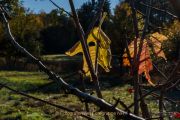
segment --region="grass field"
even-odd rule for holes
[[[69,56],[65,54],[59,54],[55,55],[43,55],[40,57],[44,60],[62,60],[66,61],[71,60],[83,60],[83,58],[82,54],[80,54],[73,56]]]
[[[20,91],[41,99],[60,105],[67,108],[81,112],[85,111],[85,105],[81,103],[77,97],[73,95],[66,95],[58,84],[50,85],[40,90],[35,88],[38,86],[52,81],[44,72],[25,72],[13,71],[7,70],[9,71],[0,71],[0,83],[6,84],[8,86],[16,90]],[[10,91],[3,87],[0,91],[0,120],[16,120],[20,119],[24,120],[28,119],[33,120],[56,120],[54,119],[63,120],[86,120],[79,116],[72,116],[64,115],[60,114],[63,110],[56,108],[46,104],[17,94]],[[99,77],[99,83],[102,91],[103,99],[107,102],[111,104],[115,104],[115,100],[113,100],[113,97],[119,98],[126,103],[128,107],[133,101],[133,94],[130,94],[128,91],[131,86],[132,89],[131,82],[132,76],[129,76],[129,74],[124,74],[124,76],[120,78],[118,71],[114,70],[115,72],[99,74],[98,79]],[[82,55],[78,55],[70,57],[71,56],[64,55],[43,55],[42,60],[49,62],[48,64],[46,63],[48,68],[55,72],[61,77],[67,76],[73,72],[72,67],[77,69],[78,65],[74,65],[76,63],[71,61],[82,61]],[[145,99],[152,117],[158,117],[154,115],[158,110],[158,100],[148,95]],[[81,90],[82,90],[78,74],[75,76],[65,80],[68,84],[72,85],[78,81],[80,83],[76,87]],[[85,77],[86,91],[89,93],[95,91],[92,83],[89,77]],[[165,95],[174,100],[178,100],[179,92],[175,91],[170,91]],[[170,104],[166,101],[164,101],[165,106],[170,112],[174,111],[174,105]],[[99,108],[93,104],[89,102],[90,113],[94,112],[98,110]],[[102,115],[96,116],[98,115],[91,115],[91,117],[97,120],[104,120],[104,117]],[[124,110],[124,108],[118,103],[118,109]],[[115,118],[114,116],[110,116],[110,120],[114,120]],[[64,70],[58,70],[62,72],[57,72],[59,67]],[[52,61],[57,61],[58,63],[57,65]],[[48,65],[49,63],[54,64],[54,66]],[[133,106],[130,110],[133,112]],[[95,92],[94,97],[97,97]],[[151,79],[157,78],[156,76]],[[141,115],[141,109],[140,111],[140,117]],[[149,85],[146,81],[147,85]]]
[[[80,112],[85,111],[85,105],[81,103],[77,97],[73,95],[65,95],[58,85],[54,84],[42,89],[42,90],[35,89],[37,86],[51,81],[45,73],[41,72],[29,72],[7,71],[0,71],[0,83],[6,84],[8,86],[12,87],[12,88],[36,97],[43,99],[47,101],[52,102],[57,104]],[[62,120],[86,120],[79,116],[72,116],[62,115],[58,112],[63,111],[61,110],[46,104],[14,93],[4,88],[0,92],[0,119],[5,120],[15,120],[19,119],[26,120],[24,119],[41,120],[53,120],[57,119]],[[100,88],[101,86],[103,96],[105,101],[111,104],[115,104],[115,100],[112,99],[113,96],[120,99],[125,102],[128,107],[133,101],[133,94],[131,94],[127,91],[129,90],[131,81],[124,83],[125,81],[119,79],[118,75],[105,75],[99,76]],[[152,116],[156,112],[158,112],[158,100],[149,96],[145,98]],[[88,93],[94,91],[93,84],[88,77],[85,77],[85,81],[86,87]],[[79,80],[79,76],[78,75],[65,80],[68,84],[73,84]],[[99,109],[99,108],[89,102],[90,111],[93,112]],[[166,106],[169,111],[173,110],[174,106],[165,102]],[[90,116],[98,120],[102,120],[105,118],[101,116],[94,116],[96,115]],[[76,87],[82,90],[80,82]],[[64,74],[58,73],[62,77],[67,75],[71,73]],[[125,110],[122,106],[118,104],[118,108]],[[110,116],[111,120],[115,120],[114,116]],[[95,91],[94,97],[97,97]],[[133,111],[133,107],[129,110]],[[171,93],[166,94],[171,96]],[[141,110],[140,113],[141,116]]]

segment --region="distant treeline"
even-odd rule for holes
[[[38,57],[42,54],[63,54],[71,48],[79,39],[77,32],[76,27],[72,18],[71,18],[65,13],[61,10],[57,9],[53,9],[50,13],[46,13],[42,11],[38,14],[34,14],[31,10],[23,8],[23,3],[16,0],[6,0],[4,1],[0,1],[0,5],[1,3],[11,15],[11,19],[7,19],[10,21],[10,27],[13,35],[17,41],[29,51],[29,52]],[[135,39],[134,25],[132,20],[131,9],[129,5],[128,1],[120,0],[112,12],[110,6],[112,0],[105,0],[103,8],[103,12],[107,12],[107,16],[103,22],[102,29],[110,39],[112,41],[111,46],[112,54],[122,55],[124,51],[123,34],[127,34],[129,43]],[[169,36],[170,40],[164,43],[163,47],[165,48],[165,55],[169,56],[168,60],[173,60],[171,59],[177,58],[176,55],[173,56],[172,52],[177,52],[179,40],[177,40],[179,29],[171,31],[180,24],[179,23],[166,14],[162,12],[152,9],[151,12],[150,21],[153,25],[161,27],[171,28],[171,30],[162,31],[158,29],[154,30],[150,27],[147,36],[149,36],[154,32],[160,32],[168,36]],[[84,32],[86,32],[90,24],[98,9],[101,0],[90,0],[89,2],[83,3],[81,7],[76,10],[81,24]],[[12,46],[6,34],[5,28],[1,19],[0,26],[0,56],[4,57],[7,59],[12,59],[16,60],[24,55]],[[168,0],[152,0],[152,6],[169,11],[173,13],[172,8]],[[138,2],[135,2],[135,8],[144,14],[146,13],[146,7]],[[138,24],[139,26],[139,30],[142,30],[144,23],[143,16],[137,13]],[[146,4],[146,0],[140,0],[139,2]],[[99,18],[96,22],[95,27],[99,25]],[[157,60],[157,57],[153,57],[154,60]],[[153,54],[154,50],[150,52]],[[142,33],[140,31],[140,36]]]

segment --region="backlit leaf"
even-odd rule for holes
[[[95,46],[90,46],[89,49],[90,54],[93,66],[94,69],[95,67],[95,63],[96,53],[97,45],[96,40],[100,40],[100,44],[98,45],[100,45],[98,55],[98,64],[102,66],[105,70],[107,72],[111,71],[108,69],[111,68],[110,61],[111,63],[111,54],[110,45],[111,41],[110,40],[106,35],[101,29],[100,27],[97,27],[93,29],[89,35],[87,41],[88,45],[90,42],[94,42]],[[72,56],[76,55],[78,53],[82,52],[83,54],[83,61],[84,59],[83,69],[85,72],[85,76],[90,75],[90,73],[87,63],[85,59],[84,53],[82,47],[81,43],[80,41],[76,43],[70,50],[66,52],[67,55]],[[100,25],[102,24],[102,20],[100,24]]]
[[[148,80],[148,82],[154,86],[155,86],[151,81],[149,74],[149,71],[153,69],[152,63],[149,52],[149,46],[147,40],[143,40],[143,43],[141,52],[140,52],[139,51],[139,47],[141,39],[139,38],[135,39],[134,42],[133,40],[129,46],[128,46],[131,57],[131,58],[135,58],[134,59],[132,63],[132,67],[133,66],[132,68],[131,66],[130,73],[136,72],[135,71],[139,72],[137,73],[140,74],[144,72],[145,76]],[[134,45],[136,41],[137,43],[137,51],[135,56],[134,54]],[[128,58],[124,58],[123,61],[126,61],[126,64],[129,65],[130,65]],[[126,53],[122,56],[127,56],[127,53]],[[138,54],[139,52],[140,54],[140,56],[138,59]]]
[[[162,47],[162,43],[163,41],[168,39],[167,37],[157,32],[153,34],[152,34],[149,40],[148,41],[144,39],[143,42],[144,43],[139,43],[143,41],[139,38],[138,38],[131,42],[129,46],[128,47],[130,53],[130,57],[133,58],[134,58],[132,62],[132,67],[131,65],[130,73],[137,71],[139,75],[140,74],[144,72],[145,76],[148,80],[148,82],[154,86],[155,86],[151,81],[149,74],[149,71],[153,70],[152,62],[151,59],[149,51],[149,44],[151,43],[153,45],[153,49],[154,49],[157,55],[162,57],[166,60],[167,59],[164,54],[164,53],[161,48]],[[130,66],[130,63],[127,57],[128,57],[127,53],[125,48],[125,52],[123,56],[124,58],[123,57],[124,66]],[[140,44],[142,44],[142,48],[140,52],[139,48],[140,50]],[[136,48],[134,47],[136,42],[137,46],[136,44],[137,47]]]
[[[153,43],[153,48],[155,51],[157,55],[163,57],[166,61],[167,59],[164,54],[163,49],[162,51],[161,46],[162,42],[168,39],[167,37],[163,35],[158,33],[157,31],[156,33],[152,34],[152,36],[150,38],[152,45]]]

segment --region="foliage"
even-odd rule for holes
[[[72,19],[68,17],[65,13],[56,9],[54,10],[53,10],[48,14],[47,14],[43,12],[39,15],[41,20],[42,20],[44,27],[45,28],[40,31],[40,35],[39,39],[43,41],[44,46],[43,49],[43,54],[62,54],[66,51],[74,44],[78,41],[76,39],[78,38],[76,32],[75,33],[74,23]]]
[[[170,16],[163,12],[158,11],[154,9],[151,9],[151,11],[149,19],[150,20],[152,24],[157,26],[161,27],[164,25],[161,23],[166,22],[171,23],[175,20],[170,17]],[[175,14],[175,12],[174,12],[172,7],[169,1],[170,0],[152,0],[151,3],[152,6],[157,8],[160,9],[165,10],[173,14]],[[138,2],[135,2],[135,8],[141,12],[145,14],[146,12],[145,13],[146,9],[146,6],[139,3],[141,2],[145,4],[147,4],[147,0],[138,0]],[[154,31],[156,32],[159,30]],[[127,1],[129,0],[124,0]]]
[[[34,88],[40,85],[50,82],[47,75],[43,72],[30,72],[8,71],[0,71],[0,83],[6,83],[6,85],[22,92],[24,92],[36,97],[41,98],[47,101],[55,103],[67,108],[77,110],[83,112],[87,111],[86,110],[85,106],[80,102],[78,97],[74,97],[74,95],[64,95],[64,90],[59,90],[59,84],[50,85],[43,89],[38,91]],[[48,105],[32,99],[22,96],[3,88],[0,93],[0,105],[1,103],[0,111],[0,115],[1,119],[20,119],[19,117],[24,120],[25,119],[36,119],[31,116],[40,117],[39,120],[53,119],[70,120],[75,118],[82,119],[77,116],[73,116],[63,115],[65,116],[59,114],[62,110]],[[133,102],[133,99],[129,99],[135,97],[131,94],[129,92],[130,85],[118,80],[114,80],[114,78],[118,78],[120,76],[117,74],[109,75],[100,75],[99,80],[102,90],[103,99],[110,104],[114,105],[116,101],[111,98],[115,96],[120,97],[123,102],[128,106]],[[157,100],[151,96],[147,96],[145,99],[147,102],[148,108],[152,110],[151,115],[156,118],[158,110]],[[89,78],[85,77],[85,82],[88,93],[92,92],[94,86],[92,82],[89,82]],[[166,101],[164,101],[166,108],[170,111],[174,109],[175,105],[170,104]],[[78,78],[78,75],[66,80],[70,84],[74,84]],[[98,111],[96,110],[100,109],[93,104],[89,103],[89,109],[93,111]],[[94,119],[98,120],[100,119],[104,119],[102,115],[91,115]],[[64,77],[71,73],[61,74],[58,76]],[[119,103],[116,108],[125,109]],[[81,83],[76,86],[79,89],[81,89]],[[20,105],[15,105],[15,101],[19,101]],[[176,95],[179,95],[179,92],[172,92]],[[173,94],[169,91],[169,96]],[[129,108],[133,112],[134,108]],[[94,93],[92,96],[97,97]],[[140,111],[140,118],[141,116],[141,109]],[[110,85],[114,83],[114,86]],[[107,80],[103,80],[106,78]],[[114,116],[109,116],[112,117]]]
[[[179,38],[180,40],[180,24],[178,20],[175,20],[173,24],[172,23],[170,27],[169,28],[167,24],[163,23],[164,28],[168,29],[169,30],[160,31],[162,35],[163,34],[168,37],[168,41],[167,41],[163,44],[163,48],[167,48],[164,50],[167,57],[167,60],[170,61],[174,60],[178,60],[179,49],[180,47],[179,48],[180,43]]]
[[[123,35],[124,33],[127,34],[129,40],[131,40],[135,38],[134,26],[132,20],[131,9],[126,2],[121,5],[116,5],[115,9],[114,10],[114,15],[111,15],[109,19],[111,20],[107,23],[106,29],[105,27],[105,32],[109,37],[112,41],[112,54],[119,54],[123,55],[125,46],[124,45],[123,38],[124,40]],[[142,29],[144,20],[140,19],[138,22],[139,29]],[[142,16],[138,14],[137,15],[137,19],[138,19]],[[130,42],[132,41],[128,41]]]
[[[101,0],[93,0],[90,2],[82,3],[84,4],[80,7],[82,8],[77,9],[77,13],[79,18],[80,24],[81,22],[82,27],[84,30],[85,33],[88,29],[89,24],[90,25],[92,20],[96,14],[98,10],[99,6],[101,2]],[[108,17],[109,17],[111,13],[110,6],[110,1],[108,0],[104,0],[103,11],[104,12],[106,12]],[[105,28],[106,25],[107,27],[106,21],[107,23],[108,19],[105,19],[104,24],[102,26],[102,30],[106,29]],[[98,26],[100,21],[99,19],[95,24],[95,26]]]
[[[29,52],[37,57],[39,57],[41,52],[42,47],[42,43],[38,40],[36,39],[39,35],[39,30],[43,27],[42,24],[42,23],[36,15],[32,14],[29,9],[27,10],[25,10],[25,8],[21,6],[14,10],[14,14],[11,15],[12,19],[9,24],[10,27],[13,35],[20,45],[24,46]],[[0,23],[0,35],[1,33],[0,42],[0,56],[7,58],[5,59],[10,59],[12,58],[16,60],[17,59],[25,55],[18,51],[18,49],[14,48],[14,46],[12,46],[6,33],[5,25],[1,22]]]
[[[19,7],[19,0],[1,0],[0,3],[8,12],[9,13],[13,13],[15,9]]]

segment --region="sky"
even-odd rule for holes
[[[50,13],[52,9],[57,9],[57,7],[52,4],[49,0],[22,0],[24,5],[24,7],[29,8],[35,12],[33,13],[37,13],[35,14],[41,13],[39,12],[43,10],[47,13]],[[66,11],[71,12],[70,5],[69,6],[69,1],[67,0],[51,0],[55,3],[60,7],[65,9]],[[77,9],[81,7],[83,3],[88,1],[90,0],[73,0],[76,10]],[[111,11],[113,14],[113,9],[114,9],[119,0],[110,0],[111,2]]]

